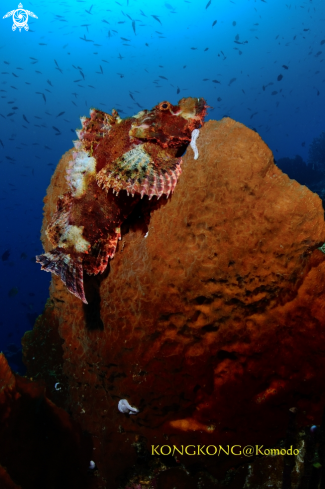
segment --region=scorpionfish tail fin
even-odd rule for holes
[[[36,256],[36,262],[41,263],[41,269],[52,273],[58,276],[66,286],[71,293],[80,299],[86,304],[88,304],[85,295],[83,281],[83,268],[80,259],[73,257],[69,254],[64,253],[58,248],[56,248],[49,252]]]

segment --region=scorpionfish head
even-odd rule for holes
[[[159,144],[164,148],[171,147],[178,147],[188,143],[191,139],[191,134],[194,129],[200,128],[203,124],[204,118],[206,114],[207,104],[203,98],[190,98],[182,98],[177,105],[173,105],[167,101],[161,102],[150,111],[146,110],[140,111],[137,115],[133,116],[134,120],[129,133],[131,140],[140,142],[141,141],[155,142]]]

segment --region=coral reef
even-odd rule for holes
[[[53,275],[47,306],[35,329],[24,337],[24,359],[30,375],[60,365],[63,387],[61,403],[92,437],[97,474],[96,488],[126,487],[132,466],[141,455],[151,453],[152,445],[230,445],[234,444],[274,446],[287,430],[287,410],[296,406],[298,427],[319,422],[324,403],[325,361],[323,352],[325,336],[325,255],[317,249],[325,240],[324,214],[320,198],[287,176],[274,164],[272,153],[257,133],[226,117],[221,122],[209,121],[202,127],[197,144],[199,155],[197,161],[189,150],[183,159],[183,172],[172,198],[151,199],[152,207],[146,215],[150,199],[146,196],[135,205],[134,211],[122,227],[122,237],[113,260],[103,275],[84,279],[88,306],[68,292],[61,281]],[[45,232],[55,212],[58,196],[66,193],[65,173],[71,159],[71,151],[63,156],[51,181],[45,200],[42,240],[46,253],[52,246]],[[188,468],[195,465],[219,481],[234,464],[232,457],[178,455],[179,463]],[[120,412],[117,406],[122,399],[140,411],[131,415]],[[55,394],[55,380],[47,376],[48,395]],[[186,477],[171,467],[170,480]],[[160,477],[159,488],[171,488],[162,481],[168,474]],[[52,361],[49,357],[54,344],[59,345]],[[57,335],[52,342],[43,340],[48,334]],[[246,458],[238,456],[235,461],[239,466]]]

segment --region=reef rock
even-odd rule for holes
[[[287,176],[274,164],[272,153],[257,133],[226,117],[220,121],[208,121],[201,130],[197,143],[199,158],[195,161],[192,149],[188,150],[183,160],[183,171],[172,199],[161,198],[144,226],[141,217],[149,204],[145,197],[122,233],[116,254],[104,276],[85,279],[88,306],[66,291],[61,281],[53,277],[43,322],[44,331],[51,324],[58,329],[62,345],[62,366],[65,379],[66,404],[75,419],[93,436],[94,458],[102,483],[109,478],[111,488],[117,487],[123,473],[135,461],[140,448],[152,451],[151,445],[201,445],[262,444],[269,447],[285,435],[289,408],[297,407],[299,425],[319,422],[325,398],[323,386],[325,381],[325,255],[317,249],[325,242],[324,214],[320,198]],[[65,170],[71,155],[69,151],[61,160],[49,186],[45,201],[44,232],[53,214],[58,196],[66,191]],[[185,464],[199,463],[218,476],[218,464],[229,462],[216,456],[177,456]],[[34,367],[30,352],[35,356],[42,347],[32,332],[25,339],[25,361],[31,374]],[[140,412],[129,415],[118,411],[118,403],[123,398]],[[43,231],[42,237],[45,251],[52,249]],[[37,326],[42,329],[42,317]]]

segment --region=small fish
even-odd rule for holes
[[[154,15],[150,15],[156,20],[162,25],[162,24],[159,18],[157,17],[159,16]]]
[[[283,79],[283,75],[281,73],[279,76],[278,74],[277,80],[280,81]]]
[[[50,86],[54,87],[53,86],[50,80],[47,80],[47,82]]]
[[[159,75],[159,79],[160,78],[167,80],[169,79],[163,76]]]
[[[1,257],[2,261],[7,261],[10,255],[10,251],[9,249],[7,250],[3,253]]]
[[[9,297],[13,297],[17,295],[19,291],[18,287],[13,287],[13,288],[9,290],[8,295]]]
[[[213,28],[217,23],[217,20],[215,20],[212,25]]]
[[[212,80],[213,83],[219,83],[220,85],[221,82],[217,80]],[[229,84],[228,87],[230,84],[231,82],[232,84],[232,80]],[[236,79],[233,79],[234,82]]]
[[[23,115],[23,118],[28,124],[29,122],[24,114]]]
[[[54,126],[51,127],[57,132],[61,134],[59,129]]]
[[[136,31],[135,22],[133,19],[132,23],[132,27],[135,34],[136,36]]]
[[[288,66],[284,65],[282,65],[282,67],[288,70]]]
[[[205,8],[207,9],[211,4],[211,1],[213,0],[209,0],[209,2],[207,4]]]
[[[228,86],[229,86],[234,82],[236,81],[236,78],[232,78],[229,83]]]
[[[177,88],[177,94],[181,93],[180,92],[180,88],[178,86]]]
[[[64,113],[65,115],[65,111],[61,112],[56,116],[56,118],[63,115]]]
[[[87,37],[84,35],[84,38],[79,37],[81,38],[80,39],[85,41],[88,42],[93,42],[93,40],[89,40],[85,38]]]
[[[4,146],[4,145],[1,139],[0,138],[0,143],[2,146],[3,148]]]

